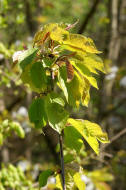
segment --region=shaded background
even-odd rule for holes
[[[39,169],[43,170],[59,164],[59,154],[57,144],[57,134],[48,127],[45,131],[45,136],[35,129],[28,121],[27,110],[33,96],[30,90],[28,89],[20,82],[18,72],[12,69],[12,56],[14,52],[25,48],[31,46],[33,37],[36,31],[40,29],[44,24],[52,22],[74,23],[79,19],[78,25],[71,31],[91,37],[94,41],[98,49],[102,51],[101,57],[103,58],[107,74],[105,75],[101,74],[98,79],[99,91],[93,88],[91,90],[91,99],[88,108],[81,107],[81,110],[71,110],[71,115],[75,118],[82,118],[99,123],[108,134],[111,141],[111,143],[106,145],[101,145],[101,153],[99,157],[94,154],[90,147],[86,144],[86,148],[80,162],[84,167],[90,171],[95,171],[95,169],[101,169],[105,167],[109,168],[109,172],[113,174],[114,178],[105,189],[120,190],[126,190],[126,103],[126,0],[41,0],[0,0],[0,122],[8,118],[9,119],[20,122],[25,131],[26,135],[24,140],[19,139],[16,135],[12,134],[4,143],[0,148],[0,162],[18,164],[20,163],[26,172],[30,171],[34,171],[32,176],[33,180],[36,181],[39,173]]]

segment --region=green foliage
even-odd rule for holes
[[[83,190],[81,189],[85,190],[85,183],[82,181],[81,176],[83,175],[83,171],[81,167],[75,162],[71,162],[71,163],[65,165],[65,169],[66,173],[65,172],[66,186],[66,190],[70,190],[68,189],[75,190],[77,187],[79,190]],[[56,187],[60,189],[62,189],[62,184],[61,180],[62,182],[60,175],[57,175],[56,178]]]
[[[38,190],[38,188],[33,188],[32,186],[32,182],[28,179],[27,179],[25,175],[21,169],[20,167],[15,167],[14,165],[10,164],[6,168],[3,164],[1,171],[0,172],[0,190],[5,190],[9,188],[9,189],[22,190],[27,190],[25,189],[34,190]]]
[[[20,66],[22,69],[23,70],[24,70],[26,66],[30,64],[34,61],[36,54],[38,50],[34,48],[33,48],[23,51],[22,52],[19,56],[18,59]]]
[[[66,123],[69,116],[67,111],[65,111],[63,107],[64,107],[64,103],[63,99],[58,97],[56,94],[52,93],[50,95],[49,93],[47,97],[39,98],[35,99],[30,106],[29,111],[29,117],[30,121],[34,123],[36,127],[37,128],[41,128],[45,126],[48,120],[49,125],[58,132],[61,133],[62,129],[64,128]]]
[[[47,171],[43,171],[39,176],[39,186],[42,187],[46,185],[47,183],[47,181],[48,177],[52,175],[54,173],[50,170],[45,170]]]
[[[43,88],[44,89],[47,82],[46,73],[45,75],[44,68],[42,66],[41,62],[36,62],[36,63],[32,65],[30,72],[31,77],[32,81],[36,88]],[[37,76],[36,74],[37,72]]]
[[[61,132],[65,126],[68,118],[69,116],[68,112],[64,110],[64,104],[63,100],[56,95],[54,94],[50,94],[47,96],[46,103],[46,111],[48,119],[49,125],[55,130],[59,133],[61,133]]]
[[[0,53],[4,54],[6,57],[9,57],[11,53],[10,52],[5,46],[4,44],[0,42]]]
[[[38,93],[29,108],[29,118],[32,123],[34,123],[36,128],[42,128],[47,125],[51,127],[61,135],[64,130],[64,143],[66,147],[72,151],[79,153],[82,147],[83,143],[82,139],[84,138],[94,151],[99,154],[99,141],[103,143],[108,143],[109,141],[106,133],[104,133],[99,125],[86,120],[77,120],[70,118],[67,110],[65,104],[79,108],[80,104],[87,107],[90,99],[90,85],[98,89],[98,87],[95,75],[99,75],[99,71],[104,72],[104,66],[102,61],[97,54],[101,53],[95,46],[93,40],[84,36],[77,34],[72,34],[66,29],[67,25],[63,24],[52,23],[44,26],[40,31],[35,34],[33,48],[23,51],[18,58],[18,64],[22,71],[21,78],[24,84],[28,84],[33,91]],[[66,154],[65,159],[65,171],[66,189],[75,189],[76,187],[80,190],[85,189],[85,185],[81,178],[83,172],[82,168],[78,164],[73,162],[74,158],[69,159],[71,154]],[[46,186],[48,177],[53,173],[49,170],[48,170],[41,173],[39,179],[40,187]],[[56,187],[62,190],[62,182],[59,174],[56,175]],[[63,92],[66,102],[62,98],[60,93],[54,93],[57,85]]]
[[[68,147],[73,150],[77,150],[75,151],[79,152],[81,148],[83,143],[81,134],[73,127],[71,126],[67,126],[64,130],[64,144]]]
[[[12,132],[14,131],[20,138],[24,138],[25,137],[25,133],[23,129],[19,123],[18,122],[10,121],[7,119],[3,121],[0,123],[0,145],[2,145],[5,139],[9,136],[11,136]]]
[[[47,121],[47,117],[45,109],[45,98],[38,98],[34,100],[33,99],[32,103],[29,108],[29,113],[28,111],[30,121],[34,123],[36,128],[41,128],[45,126]]]

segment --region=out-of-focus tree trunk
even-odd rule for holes
[[[7,147],[5,146],[4,145],[1,151],[2,162],[4,163],[8,163],[9,161],[9,151]]]
[[[111,13],[112,11],[111,27],[111,37],[109,50],[109,54],[108,58],[112,61],[113,64],[116,64],[118,59],[120,48],[120,39],[119,30],[118,19],[119,21],[118,16],[119,16],[118,12],[119,10],[118,8],[119,4],[119,0],[112,0],[112,4],[111,8],[112,6]]]
[[[126,65],[126,56],[124,56],[126,53],[125,54],[126,50],[126,0],[122,0],[122,2],[120,8],[120,15],[119,20],[120,26],[119,30],[121,38],[121,49],[119,59],[121,63],[121,65],[125,65],[124,64]]]
[[[120,1],[118,0],[111,0],[111,35],[110,39],[109,48],[108,58],[110,61],[112,66],[117,66],[119,54],[120,52],[120,43],[121,41],[119,31],[119,26],[120,28],[119,24],[118,19],[119,21],[119,7],[118,9]],[[112,92],[112,88],[115,78],[112,78],[111,80],[106,83],[105,87],[106,97],[106,101],[108,101],[104,104],[107,105],[109,104],[111,100],[110,99]]]
[[[112,67],[113,66],[117,66],[118,59],[120,51],[120,42],[119,25],[119,6],[120,0],[110,0],[110,1],[109,7],[111,7],[110,14],[111,12],[110,18],[111,26],[110,41],[109,45],[108,58],[111,62]],[[102,111],[100,119],[102,120],[103,113],[107,111],[105,110],[108,110],[108,106],[113,103],[112,94],[112,89],[115,78],[114,77],[107,81],[104,78],[103,94],[102,101],[102,105],[104,105],[102,109]],[[103,143],[101,146],[101,150],[100,159],[104,160],[104,155],[103,153],[105,149],[105,145]],[[108,124],[108,120],[107,117],[104,123],[104,128],[107,129]],[[109,132],[109,129],[108,130]]]

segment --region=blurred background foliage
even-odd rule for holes
[[[111,141],[110,144],[100,146],[101,152],[100,157],[97,157],[86,143],[79,154],[81,159],[77,158],[77,162],[83,165],[85,172],[83,179],[87,185],[86,190],[91,190],[95,189],[104,190],[126,190],[126,185],[125,181],[126,177],[126,92],[126,0],[106,0],[102,1],[98,0],[20,0],[0,0],[0,146],[0,161],[1,165],[0,176],[0,181],[3,185],[0,184],[0,190],[6,189],[10,186],[6,185],[11,183],[10,188],[20,190],[20,184],[22,184],[22,189],[37,189],[37,182],[40,171],[50,168],[58,169],[59,161],[59,148],[57,144],[57,134],[48,127],[45,130],[45,135],[42,135],[41,131],[37,131],[29,122],[27,114],[28,107],[32,99],[35,95],[19,80],[20,76],[19,72],[13,66],[12,56],[15,51],[22,50],[32,46],[32,40],[35,32],[41,28],[44,24],[52,22],[65,23],[69,24],[78,21],[76,26],[72,31],[78,33],[83,34],[92,38],[100,51],[104,52],[100,55],[103,59],[107,75],[99,74],[99,91],[93,88],[91,90],[91,100],[88,108],[81,108],[79,112],[75,109],[71,110],[71,115],[75,118],[82,118],[99,123],[108,134]],[[55,189],[55,180],[51,177],[45,189]],[[17,172],[17,179],[7,171],[14,170]],[[24,137],[25,132],[25,138],[21,139],[18,137]],[[20,175],[24,176],[22,181]],[[17,167],[21,166],[22,171]],[[7,165],[10,163],[14,165]]]

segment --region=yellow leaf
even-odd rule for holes
[[[43,44],[43,39],[44,39],[46,34],[51,32],[55,27],[58,27],[58,24],[56,23],[49,23],[51,24],[44,25],[44,27],[39,31],[35,34],[34,39],[34,44],[36,44],[38,46]]]
[[[94,54],[88,53],[85,54],[85,53],[80,52],[78,53],[73,57],[75,57],[75,61],[76,63],[81,62],[81,64],[83,64],[88,68],[90,72],[97,74],[98,74],[96,70],[98,70],[104,73],[105,73],[104,66],[102,59],[98,56]]]
[[[84,64],[80,62],[76,63],[73,61],[71,61],[71,64],[79,71],[82,76],[84,76],[84,78],[86,78],[91,85],[97,89],[98,89],[97,81],[96,80],[92,75],[92,74]]]
[[[98,140],[104,143],[108,143],[109,142],[108,139],[107,134],[102,132],[102,131],[99,125],[88,121],[86,120],[79,120],[71,119],[72,118],[68,119],[68,123],[70,123],[84,138],[96,153],[97,154],[99,154],[99,147]]]
[[[64,189],[62,187],[62,184],[61,179],[59,173],[56,177],[56,188],[59,188],[60,190]]]
[[[92,39],[86,37],[79,34],[71,34],[70,32],[69,37],[68,35],[66,39],[64,39],[63,44],[65,44],[71,46],[72,48],[79,49],[82,51],[92,53],[101,53],[101,52],[97,50]]]
[[[73,177],[75,183],[79,190],[85,190],[85,183],[82,181],[80,173],[76,172],[78,173],[75,173],[75,175]]]
[[[63,43],[63,39],[64,41],[65,37],[66,39],[69,34],[69,32],[62,28],[57,26],[55,26],[51,32],[50,35],[51,39],[60,43]]]
[[[79,75],[75,70],[74,75],[73,80],[68,83],[67,80],[67,74],[65,77],[65,67],[61,67],[59,71],[59,82],[61,89],[62,89],[67,100],[70,105],[77,107],[78,107],[81,101],[83,105],[87,106],[89,101],[90,97],[89,93],[90,87],[89,81],[85,78]]]

